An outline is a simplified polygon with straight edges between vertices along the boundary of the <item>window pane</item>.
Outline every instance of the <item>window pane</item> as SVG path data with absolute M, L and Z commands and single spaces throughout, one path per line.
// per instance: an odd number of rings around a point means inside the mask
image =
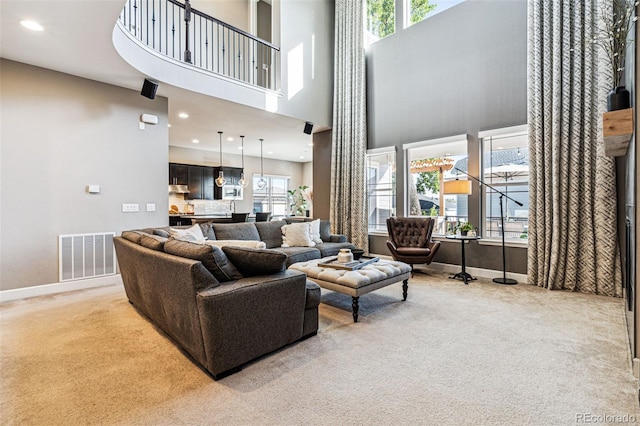
M 468 195 L 452 195 L 444 194 L 443 186 L 445 181 L 467 178 L 462 173 L 458 173 L 454 167 L 466 172 L 468 168 L 467 141 L 465 140 L 449 141 L 445 143 L 431 143 L 427 142 L 422 146 L 407 149 L 407 156 L 410 162 L 408 178 L 408 191 L 407 198 L 409 202 L 408 216 L 431 216 L 436 220 L 433 235 L 445 235 L 448 228 L 452 228 L 459 222 L 468 222 Z
M 502 208 L 504 219 L 504 235 L 506 240 L 526 241 L 528 229 L 528 216 L 529 194 L 528 183 L 529 175 L 528 136 L 526 132 L 520 132 L 482 138 L 483 156 L 483 180 L 496 190 L 486 187 L 484 188 L 485 205 L 484 213 L 485 219 L 484 238 L 493 239 L 501 239 L 501 211 L 499 190 L 506 195 L 502 199 Z M 506 198 L 506 196 L 521 203 L 522 207 L 512 200 Z
M 365 44 L 369 44 L 373 42 L 393 34 L 395 30 L 395 0 L 367 0 L 366 5 L 367 9 L 366 14 L 367 19 L 366 23 L 365 40 Z
M 259 212 L 271 212 L 273 217 L 278 216 L 286 216 L 288 213 L 288 201 L 287 194 L 289 187 L 290 178 L 282 176 L 264 176 L 263 178 L 267 183 L 264 189 L 259 189 L 257 183 L 262 176 L 254 174 L 252 179 L 253 185 L 253 207 L 254 213 Z
M 368 216 L 369 231 L 378 231 L 387 232 L 386 219 L 395 215 L 396 208 L 395 177 L 395 151 L 390 151 L 385 153 L 373 154 L 367 154 L 367 194 Z

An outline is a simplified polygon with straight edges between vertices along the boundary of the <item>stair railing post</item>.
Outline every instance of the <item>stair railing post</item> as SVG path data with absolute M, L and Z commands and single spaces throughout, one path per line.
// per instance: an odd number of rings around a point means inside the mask
M 184 61 L 188 63 L 192 63 L 191 58 L 191 53 L 189 45 L 190 45 L 189 40 L 189 24 L 191 20 L 191 9 L 190 0 L 185 0 L 185 44 Z

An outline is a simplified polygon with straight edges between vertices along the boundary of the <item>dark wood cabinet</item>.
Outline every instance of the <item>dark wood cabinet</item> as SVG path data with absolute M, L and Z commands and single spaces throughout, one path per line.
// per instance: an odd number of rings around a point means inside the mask
M 169 163 L 169 185 L 188 185 L 188 170 L 189 166 L 183 164 Z
M 205 166 L 179 164 L 175 163 L 169 163 L 169 184 L 176 185 L 187 185 L 190 192 L 184 196 L 186 200 L 214 200 L 214 168 Z
M 192 219 L 188 218 L 183 218 L 179 216 L 169 216 L 169 226 L 188 226 L 192 225 Z
M 242 168 L 228 167 L 215 167 L 214 170 L 214 179 L 218 177 L 220 169 L 222 170 L 226 181 L 226 185 L 237 185 L 241 177 Z M 214 199 L 222 199 L 222 188 L 214 184 Z

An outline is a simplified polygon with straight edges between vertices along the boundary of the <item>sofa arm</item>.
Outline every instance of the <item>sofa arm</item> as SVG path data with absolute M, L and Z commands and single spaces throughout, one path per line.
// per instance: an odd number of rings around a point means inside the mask
M 346 235 L 338 234 L 331 234 L 330 237 L 330 241 L 328 242 L 337 243 L 344 243 L 348 241 L 347 237 Z
M 207 361 L 206 368 L 215 376 L 246 363 L 251 360 L 280 348 L 302 338 L 304 314 L 306 301 L 306 275 L 298 271 L 286 270 L 274 275 L 249 277 L 197 292 L 197 301 Z

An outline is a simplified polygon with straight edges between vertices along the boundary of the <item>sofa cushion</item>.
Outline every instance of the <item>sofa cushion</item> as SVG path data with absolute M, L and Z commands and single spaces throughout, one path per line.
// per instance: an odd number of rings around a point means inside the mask
M 312 247 L 279 247 L 272 250 L 282 251 L 287 257 L 287 267 L 294 263 L 318 259 L 321 257 L 320 251 L 316 248 Z
M 171 254 L 195 260 L 199 260 L 212 274 L 219 282 L 225 282 L 242 278 L 242 274 L 237 269 L 227 258 L 223 251 L 218 247 L 179 240 L 172 237 L 167 240 L 164 246 L 165 252 Z
M 276 250 L 248 248 L 244 247 L 225 246 L 222 249 L 229 259 L 239 270 L 245 277 L 276 274 L 286 269 L 286 262 L 287 258 L 285 254 Z
M 339 253 L 340 249 L 346 248 L 353 249 L 357 248 L 352 244 L 347 242 L 340 243 L 336 242 L 324 242 L 324 243 L 316 245 L 316 249 L 320 250 L 321 256 L 322 257 L 336 256 Z
M 255 226 L 259 234 L 261 241 L 265 242 L 267 248 L 271 248 L 280 247 L 282 243 L 282 232 L 281 228 L 286 225 L 286 222 L 282 220 L 277 221 L 265 222 L 256 222 Z
M 308 221 L 303 223 L 298 223 L 282 226 L 282 247 L 312 247 L 317 244 L 312 240 L 311 231 L 312 227 Z
M 140 241 L 140 245 L 158 251 L 163 251 L 165 242 L 169 239 L 156 235 L 154 235 L 145 233 L 141 235 Z
M 172 237 L 185 241 L 198 243 L 203 245 L 205 238 L 199 225 L 196 224 L 186 229 L 182 229 L 170 228 L 169 233 Z
M 213 223 L 213 227 L 216 239 L 221 240 L 261 240 L 260 236 L 256 228 L 254 223 L 245 222 L 245 223 L 222 224 L 218 223 Z
M 240 247 L 260 249 L 266 249 L 266 245 L 263 241 L 245 240 L 209 240 L 204 243 L 206 244 L 214 246 L 221 248 L 228 246 Z
M 132 231 L 123 231 L 121 235 L 122 235 L 122 237 L 128 240 L 137 244 L 140 244 L 141 238 L 143 232 L 134 230 Z
M 331 237 L 331 230 L 330 221 L 326 220 L 321 220 L 320 225 L 320 238 L 325 242 L 329 242 Z
M 215 240 L 217 239 L 213 227 L 213 222 L 203 222 L 198 224 L 200 227 L 204 236 L 207 240 Z

